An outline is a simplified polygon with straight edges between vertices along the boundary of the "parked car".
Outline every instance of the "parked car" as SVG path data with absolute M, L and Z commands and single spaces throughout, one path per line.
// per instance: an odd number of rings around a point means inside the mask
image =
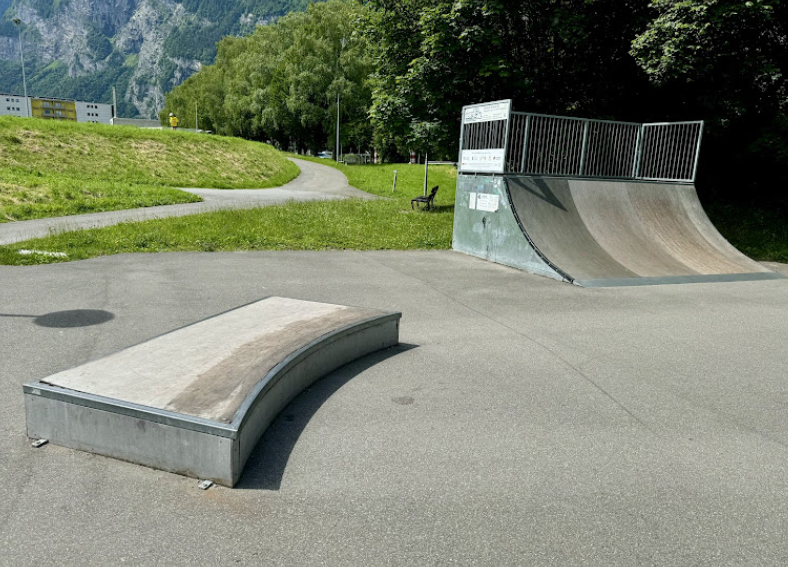
M 333 152 L 331 151 L 322 151 L 317 154 L 317 157 L 327 159 L 333 159 Z

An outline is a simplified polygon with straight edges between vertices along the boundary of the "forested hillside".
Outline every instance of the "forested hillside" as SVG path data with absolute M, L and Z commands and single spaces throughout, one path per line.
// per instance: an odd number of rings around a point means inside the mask
M 244 35 L 252 32 L 257 25 L 270 23 L 292 10 L 303 10 L 309 0 L 184 0 L 178 3 L 152 0 L 0 0 L 0 92 L 22 93 L 23 88 L 17 35 L 21 30 L 29 93 L 41 96 L 72 98 L 108 103 L 112 102 L 112 86 L 117 87 L 119 115 L 154 117 L 163 105 L 164 94 L 203 66 L 214 61 L 217 42 L 226 35 Z M 22 20 L 18 29 L 11 21 L 15 18 Z

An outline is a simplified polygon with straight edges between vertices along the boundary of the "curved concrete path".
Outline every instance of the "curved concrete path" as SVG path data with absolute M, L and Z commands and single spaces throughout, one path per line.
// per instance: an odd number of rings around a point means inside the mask
M 374 199 L 375 196 L 350 186 L 344 174 L 334 168 L 298 159 L 291 159 L 302 171 L 297 178 L 281 187 L 266 189 L 237 189 L 233 190 L 182 188 L 182 190 L 200 196 L 204 202 L 158 206 L 16 222 L 0 224 L 0 246 L 61 232 L 110 226 L 120 223 L 189 215 L 226 209 L 242 209 L 281 204 L 290 201 L 318 201 L 351 198 Z

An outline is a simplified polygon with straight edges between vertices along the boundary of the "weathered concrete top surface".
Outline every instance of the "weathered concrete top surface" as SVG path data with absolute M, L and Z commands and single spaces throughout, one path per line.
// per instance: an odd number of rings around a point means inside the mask
M 704 212 L 694 187 L 688 184 L 632 182 L 531 177 L 507 177 L 513 204 L 526 230 L 538 248 L 556 265 L 576 280 L 760 273 L 769 273 L 767 269 L 740 253 L 721 236 Z
M 230 423 L 246 397 L 266 374 L 293 352 L 327 334 L 382 314 L 374 310 L 305 301 L 280 297 L 270 297 L 185 327 L 102 358 L 48 377 L 43 382 L 54 386 L 221 422 Z

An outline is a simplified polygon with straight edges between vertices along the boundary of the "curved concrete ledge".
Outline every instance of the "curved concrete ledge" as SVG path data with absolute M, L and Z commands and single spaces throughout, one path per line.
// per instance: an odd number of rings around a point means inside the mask
M 240 479 L 245 463 L 271 421 L 294 398 L 315 381 L 342 366 L 365 355 L 398 344 L 400 314 L 279 298 L 268 298 L 155 338 L 149 341 L 24 386 L 29 438 L 45 438 L 56 444 L 232 486 Z

